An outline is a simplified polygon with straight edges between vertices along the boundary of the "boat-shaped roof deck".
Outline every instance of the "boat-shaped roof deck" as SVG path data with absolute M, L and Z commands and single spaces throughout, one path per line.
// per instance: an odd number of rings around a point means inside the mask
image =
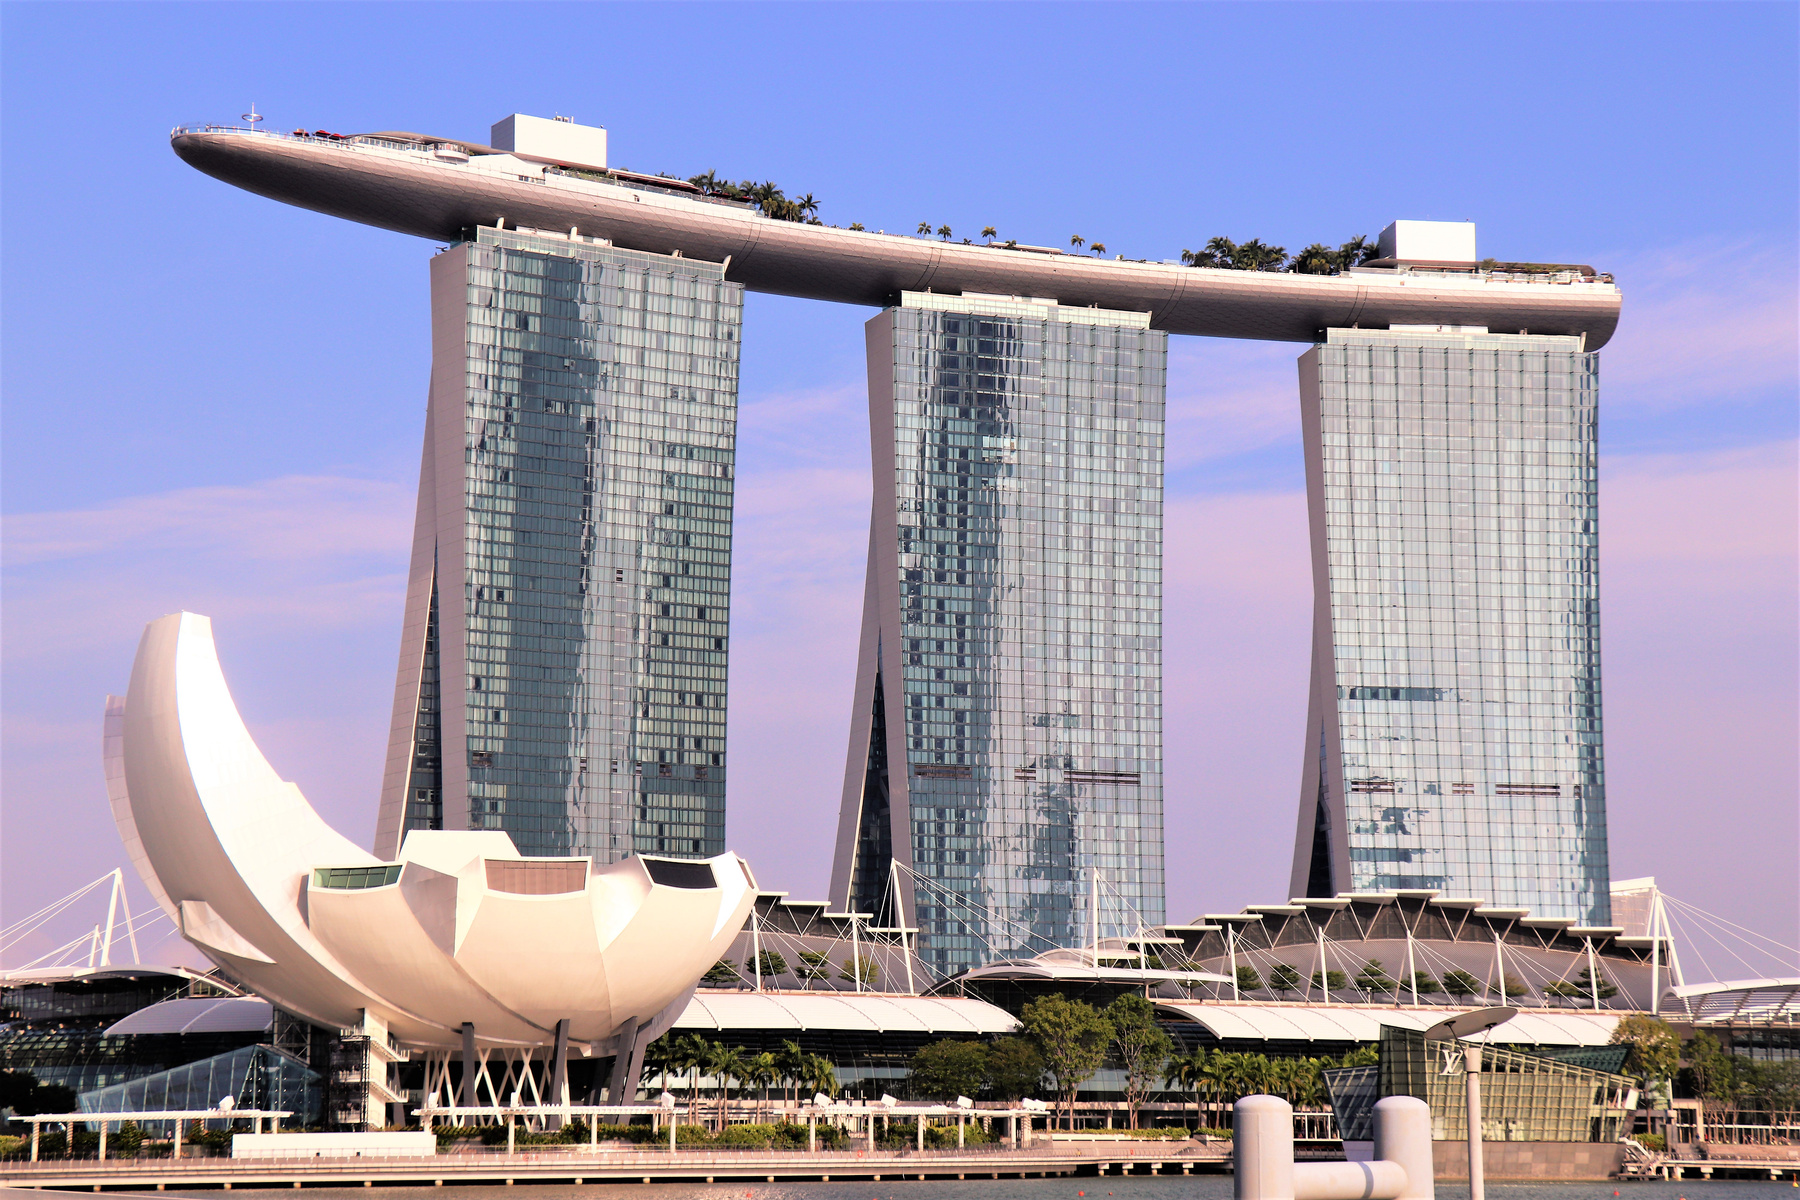
M 1616 327 L 1622 297 L 1609 278 L 1571 270 L 1544 273 L 1399 265 L 1327 275 L 1227 270 L 952 242 L 773 219 L 745 205 L 700 194 L 683 181 L 619 172 L 578 171 L 461 141 L 410 134 L 349 137 L 206 126 L 177 128 L 171 136 L 175 153 L 198 170 L 252 192 L 315 211 L 441 242 L 460 240 L 471 227 L 499 224 L 607 238 L 619 247 L 726 263 L 726 277 L 754 291 L 878 307 L 894 303 L 902 291 L 1030 296 L 1072 305 L 1149 312 L 1152 326 L 1172 333 L 1312 343 L 1328 328 L 1415 326 L 1483 327 L 1495 333 L 1582 335 L 1589 351 L 1604 345 Z

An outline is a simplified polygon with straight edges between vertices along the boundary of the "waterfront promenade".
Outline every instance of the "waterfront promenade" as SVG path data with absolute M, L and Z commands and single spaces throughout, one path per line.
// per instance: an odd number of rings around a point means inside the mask
M 0 1187 L 132 1191 L 200 1188 L 297 1188 L 305 1186 L 403 1186 L 693 1182 L 793 1182 L 847 1180 L 1010 1179 L 1075 1175 L 1180 1174 L 1229 1171 L 1229 1143 L 1124 1139 L 1113 1141 L 1047 1141 L 1023 1148 L 971 1147 L 966 1149 L 883 1151 L 648 1150 L 636 1147 L 592 1150 L 585 1146 L 509 1154 L 485 1151 L 446 1152 L 430 1158 L 246 1159 L 214 1158 L 99 1160 L 48 1160 L 35 1163 L 0 1163 Z

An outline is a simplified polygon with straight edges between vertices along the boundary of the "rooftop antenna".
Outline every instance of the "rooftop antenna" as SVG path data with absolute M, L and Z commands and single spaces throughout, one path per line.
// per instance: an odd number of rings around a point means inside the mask
M 259 123 L 265 119 L 264 115 L 257 113 L 255 105 L 253 103 L 248 113 L 240 114 L 240 118 L 250 123 L 253 132 Z

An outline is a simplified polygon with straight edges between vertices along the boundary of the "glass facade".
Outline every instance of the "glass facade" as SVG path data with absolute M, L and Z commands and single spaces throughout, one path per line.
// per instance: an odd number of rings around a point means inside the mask
M 323 1090 L 321 1078 L 302 1061 L 267 1045 L 253 1045 L 125 1082 L 80 1093 L 78 1100 L 82 1112 L 159 1112 L 214 1109 L 225 1097 L 232 1097 L 237 1108 L 292 1112 L 289 1127 L 313 1124 L 319 1120 Z
M 869 346 L 877 489 L 869 597 L 857 692 L 862 705 L 853 744 L 833 888 L 857 910 L 889 915 L 897 889 L 918 929 L 919 958 L 941 975 L 997 958 L 1088 942 L 1092 872 L 1099 871 L 1100 933 L 1112 937 L 1162 922 L 1161 547 L 1166 334 L 1148 329 L 1147 315 L 1026 302 L 905 293 L 902 304 L 870 322 Z
M 1313 704 L 1295 883 L 1307 895 L 1425 887 L 1587 924 L 1610 923 L 1602 738 L 1597 519 L 1597 358 L 1574 337 L 1335 329 L 1300 361 L 1316 579 Z
M 461 357 L 460 387 L 445 387 L 444 362 L 434 364 L 432 417 L 436 430 L 434 511 L 420 513 L 437 531 L 422 645 L 412 645 L 414 714 L 405 737 L 404 828 L 502 829 L 526 855 L 591 856 L 604 863 L 638 852 L 707 857 L 724 851 L 727 651 L 736 403 L 743 288 L 724 280 L 721 264 L 617 249 L 598 239 L 482 228 L 434 266 L 434 355 Z M 462 445 L 443 449 L 445 427 L 463 431 Z M 460 310 L 460 334 L 442 326 Z

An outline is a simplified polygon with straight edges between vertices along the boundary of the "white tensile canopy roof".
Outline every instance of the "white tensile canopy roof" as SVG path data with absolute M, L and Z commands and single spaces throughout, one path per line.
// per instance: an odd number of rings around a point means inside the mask
M 1442 1021 L 1447 1014 L 1443 1009 L 1422 1010 L 1337 1006 L 1219 1004 L 1183 1001 L 1157 1001 L 1161 1014 L 1200 1024 L 1222 1040 L 1370 1042 L 1378 1040 L 1382 1024 L 1423 1031 Z M 1614 1012 L 1526 1011 L 1494 1030 L 1488 1039 L 1497 1043 L 1558 1046 L 1597 1046 L 1607 1044 L 1621 1016 Z
M 971 998 L 866 993 L 709 991 L 696 993 L 672 1028 L 676 1030 L 788 1030 L 847 1031 L 876 1033 L 905 1032 L 957 1034 L 1006 1034 L 1018 1030 L 1019 1022 L 999 1007 Z
M 258 1032 L 268 1030 L 273 1022 L 273 1006 L 267 1001 L 254 997 L 206 997 L 202 998 L 177 998 L 151 1005 L 130 1014 L 106 1029 L 106 1035 L 177 1034 L 235 1032 Z

